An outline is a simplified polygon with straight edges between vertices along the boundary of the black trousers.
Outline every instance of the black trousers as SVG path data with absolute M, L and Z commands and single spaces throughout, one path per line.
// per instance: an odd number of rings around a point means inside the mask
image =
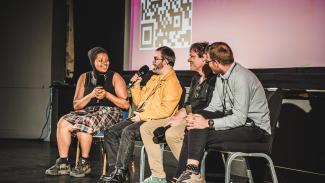
M 201 161 L 204 154 L 205 148 L 212 144 L 216 144 L 224 142 L 257 142 L 265 138 L 266 132 L 256 127 L 242 126 L 244 127 L 239 127 L 227 130 L 216 130 L 207 128 L 205 129 L 196 129 L 185 132 L 182 149 L 180 155 L 179 162 L 175 177 L 179 177 L 182 172 L 186 169 L 187 160 L 190 159 Z
M 133 122 L 129 119 L 125 119 L 112 127 L 106 130 L 104 136 L 104 143 L 107 159 L 108 164 L 110 167 L 114 166 L 119 169 L 128 170 L 129 164 L 131 162 L 133 153 L 135 140 L 141 137 L 140 134 L 140 127 L 143 122 Z

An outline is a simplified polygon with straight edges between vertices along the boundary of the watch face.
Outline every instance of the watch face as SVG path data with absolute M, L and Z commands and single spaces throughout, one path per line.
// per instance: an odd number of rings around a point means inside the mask
M 212 127 L 214 126 L 214 122 L 211 118 L 208 122 L 209 126 Z

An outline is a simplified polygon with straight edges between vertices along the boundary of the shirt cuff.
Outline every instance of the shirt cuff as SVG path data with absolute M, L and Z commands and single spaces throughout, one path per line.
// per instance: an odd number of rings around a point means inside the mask
M 226 124 L 225 126 L 225 121 L 221 118 L 217 118 L 219 119 L 213 119 L 214 121 L 214 126 L 215 130 L 225 130 L 226 128 L 225 129 Z

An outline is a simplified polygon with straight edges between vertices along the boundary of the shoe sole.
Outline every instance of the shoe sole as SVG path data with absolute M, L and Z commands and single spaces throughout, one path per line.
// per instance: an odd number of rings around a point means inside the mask
M 81 174 L 76 174 L 72 172 L 70 172 L 70 176 L 80 178 L 81 177 L 85 177 L 86 174 L 90 174 L 91 173 L 91 169 L 88 169 L 85 173 Z
M 64 175 L 68 175 L 72 172 L 66 170 L 64 171 L 58 171 L 58 173 L 53 173 L 46 171 L 45 173 L 46 175 L 55 176 Z

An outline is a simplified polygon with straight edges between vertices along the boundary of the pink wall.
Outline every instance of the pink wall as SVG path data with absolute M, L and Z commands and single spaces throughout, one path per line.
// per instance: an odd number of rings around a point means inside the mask
M 325 56 L 324 52 L 325 46 L 325 1 L 321 0 L 274 0 L 270 1 L 264 0 L 193 0 L 192 12 L 192 43 L 200 41 L 209 41 L 210 43 L 218 41 L 223 41 L 228 43 L 232 47 L 236 61 L 249 68 L 272 68 L 295 67 L 325 67 Z M 140 0 L 132 0 L 132 9 L 131 26 L 133 34 L 130 45 L 130 70 L 136 70 L 145 64 L 151 65 L 153 54 L 153 50 L 139 50 L 139 44 Z M 176 59 L 175 69 L 180 70 L 185 70 L 190 69 L 186 61 L 188 57 L 188 48 L 184 49 L 175 49 L 177 60 Z

